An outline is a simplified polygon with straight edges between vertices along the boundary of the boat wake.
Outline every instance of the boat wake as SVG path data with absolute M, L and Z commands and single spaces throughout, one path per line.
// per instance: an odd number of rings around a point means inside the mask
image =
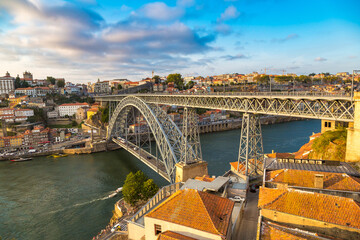
M 74 204 L 74 205 L 66 207 L 63 208 L 58 210 L 48 212 L 51 214 L 53 214 L 70 209 L 76 207 L 78 207 L 93 203 L 99 201 L 101 201 L 109 199 L 117 195 L 122 189 L 123 188 L 118 188 L 117 190 L 109 192 L 107 196 L 100 198 L 94 199 L 86 202 Z

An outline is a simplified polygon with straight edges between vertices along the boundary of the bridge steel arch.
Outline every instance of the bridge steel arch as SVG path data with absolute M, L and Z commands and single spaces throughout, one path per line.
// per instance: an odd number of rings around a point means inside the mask
M 166 172 L 171 182 L 175 182 L 175 164 L 180 162 L 182 154 L 182 148 L 181 144 L 183 140 L 183 135 L 177 126 L 165 112 L 156 104 L 147 104 L 141 99 L 135 96 L 129 96 L 122 99 L 117 105 L 112 114 L 109 124 L 107 135 L 107 140 L 111 140 L 113 137 L 122 136 L 125 134 L 126 120 L 131 109 L 136 108 L 144 117 L 154 137 L 162 159 L 162 161 L 165 166 Z

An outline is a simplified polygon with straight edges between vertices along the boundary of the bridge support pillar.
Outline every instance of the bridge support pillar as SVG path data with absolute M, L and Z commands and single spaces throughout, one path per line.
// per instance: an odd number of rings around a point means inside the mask
M 237 170 L 238 172 L 247 176 L 256 177 L 263 174 L 263 162 L 264 158 L 262 137 L 261 126 L 259 115 L 244 113 L 242 120 L 242 124 L 240 142 L 238 159 Z
M 184 182 L 191 178 L 196 178 L 194 177 L 208 175 L 208 173 L 207 162 L 203 161 L 199 161 L 199 162 L 192 163 L 190 164 L 186 164 L 183 162 L 178 163 L 175 165 L 176 169 L 176 175 L 175 182 Z
M 346 152 L 345 161 L 348 162 L 356 162 L 360 161 L 360 92 L 354 92 L 354 103 L 355 107 L 354 112 L 354 124 L 349 124 L 349 128 L 347 130 L 347 135 Z

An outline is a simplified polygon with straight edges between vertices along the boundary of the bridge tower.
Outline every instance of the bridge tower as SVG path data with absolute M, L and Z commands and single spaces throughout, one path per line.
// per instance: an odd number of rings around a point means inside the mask
M 353 96 L 354 106 L 354 122 L 353 124 L 349 124 L 349 129 L 348 127 L 347 131 L 346 154 L 345 159 L 346 162 L 356 162 L 360 161 L 360 92 L 354 92 L 354 98 Z
M 185 182 L 187 179 L 192 178 L 199 176 L 208 175 L 207 162 L 202 160 L 202 154 L 200 141 L 198 121 L 198 116 L 194 109 L 185 107 L 183 115 L 183 121 L 181 149 L 181 157 L 180 162 L 176 164 L 176 182 Z
M 247 176 L 252 177 L 256 177 L 263 174 L 263 163 L 264 159 L 263 144 L 262 138 L 261 125 L 259 115 L 244 113 L 243 115 L 240 141 L 239 152 L 238 158 L 237 171 Z

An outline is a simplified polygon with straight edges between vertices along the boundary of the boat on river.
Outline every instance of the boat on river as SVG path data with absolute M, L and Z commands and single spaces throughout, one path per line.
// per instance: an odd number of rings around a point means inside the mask
M 16 162 L 29 161 L 33 159 L 31 158 L 15 158 L 17 159 L 12 159 L 9 161 Z
M 54 154 L 50 155 L 50 157 L 57 158 L 61 157 L 65 157 L 69 155 L 68 154 L 64 154 L 60 153 L 61 154 Z
M 122 191 L 123 188 L 121 187 L 117 189 L 112 193 L 107 197 L 111 198 L 115 196 Z

